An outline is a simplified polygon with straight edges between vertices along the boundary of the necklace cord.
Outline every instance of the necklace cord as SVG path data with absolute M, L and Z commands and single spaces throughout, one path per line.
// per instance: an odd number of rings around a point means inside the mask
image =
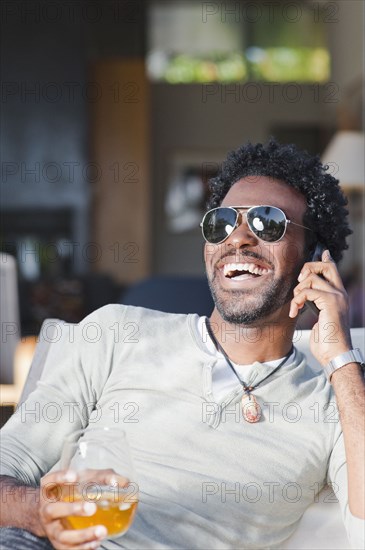
M 243 380 L 242 381 L 227 354 L 215 336 L 212 330 L 209 319 L 206 317 L 206 325 L 207 331 L 217 350 L 221 352 L 225 359 L 227 363 L 235 375 L 247 394 L 254 390 L 263 382 L 281 368 L 286 362 L 292 353 L 293 349 L 293 345 L 289 352 L 279 364 L 276 368 L 267 375 L 254 386 L 247 386 Z

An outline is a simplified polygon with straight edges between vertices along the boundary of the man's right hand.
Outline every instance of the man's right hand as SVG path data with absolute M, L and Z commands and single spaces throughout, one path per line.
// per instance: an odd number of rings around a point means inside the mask
M 50 541 L 56 550 L 84 550 L 95 549 L 99 547 L 102 539 L 107 536 L 107 530 L 105 526 L 99 525 L 80 530 L 65 528 L 61 520 L 71 515 L 90 516 L 96 512 L 96 505 L 91 502 L 76 501 L 74 502 L 64 502 L 56 498 L 52 498 L 49 491 L 53 484 L 60 486 L 76 482 L 76 476 L 73 472 L 59 471 L 45 475 L 41 481 L 39 512 L 40 523 L 45 533 L 39 533 L 39 536 L 46 536 Z

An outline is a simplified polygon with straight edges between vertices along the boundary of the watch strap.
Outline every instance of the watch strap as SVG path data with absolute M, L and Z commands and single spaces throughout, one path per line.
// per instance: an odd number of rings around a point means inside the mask
M 350 363 L 358 363 L 364 365 L 364 358 L 360 349 L 356 348 L 345 352 L 337 356 L 331 360 L 328 364 L 324 366 L 324 370 L 327 376 L 329 382 L 333 373 L 337 370 Z

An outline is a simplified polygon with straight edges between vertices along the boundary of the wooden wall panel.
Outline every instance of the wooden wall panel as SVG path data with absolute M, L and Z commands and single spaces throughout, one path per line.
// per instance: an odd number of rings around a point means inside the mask
M 93 241 L 97 244 L 98 258 L 95 264 L 95 269 L 113 276 L 119 283 L 128 284 L 147 276 L 150 270 L 150 188 L 149 143 L 150 122 L 149 109 L 149 84 L 147 80 L 143 61 L 136 59 L 115 59 L 96 62 L 93 68 L 93 82 L 97 83 L 100 97 L 92 103 L 91 126 L 91 138 L 92 158 L 98 167 L 90 171 L 93 189 L 92 222 Z

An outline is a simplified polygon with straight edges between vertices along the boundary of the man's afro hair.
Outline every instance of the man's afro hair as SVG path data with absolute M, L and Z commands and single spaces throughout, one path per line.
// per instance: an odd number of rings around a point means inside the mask
M 351 232 L 347 219 L 348 213 L 346 207 L 347 201 L 339 185 L 339 181 L 327 172 L 329 166 L 323 166 L 318 156 L 312 156 L 292 144 L 284 145 L 277 142 L 273 137 L 265 144 L 258 143 L 254 144 L 248 143 L 229 153 L 217 176 L 209 180 L 209 188 L 211 193 L 208 203 L 208 209 L 219 206 L 232 185 L 242 178 L 249 176 L 265 176 L 280 180 L 300 191 L 307 201 L 307 209 L 302 223 L 313 229 L 315 237 L 311 246 L 318 240 L 329 250 L 334 261 L 338 262 L 342 257 L 343 250 L 347 249 L 346 238 Z

